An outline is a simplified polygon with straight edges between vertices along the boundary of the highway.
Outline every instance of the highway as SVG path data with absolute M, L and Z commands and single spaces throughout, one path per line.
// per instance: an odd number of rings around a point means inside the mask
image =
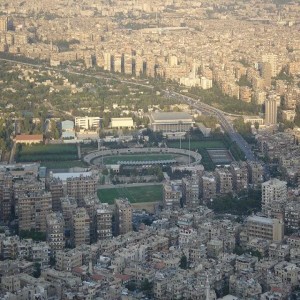
M 243 138 L 240 134 L 236 132 L 231 123 L 227 120 L 225 116 L 230 114 L 224 112 L 207 104 L 203 103 L 200 99 L 197 100 L 193 98 L 187 96 L 173 91 L 165 90 L 163 91 L 167 97 L 171 97 L 184 102 L 188 104 L 192 107 L 210 115 L 215 116 L 219 120 L 224 131 L 229 134 L 230 138 L 237 144 L 244 153 L 247 160 L 255 161 L 256 159 L 252 151 L 250 146 Z M 143 83 L 137 81 L 127 80 L 122 79 L 115 76 L 108 77 L 107 78 L 108 74 L 104 74 L 105 76 L 99 74 L 97 75 L 86 74 L 81 72 L 76 72 L 72 70 L 66 69 L 55 68 L 46 66 L 39 64 L 26 63 L 17 61 L 18 60 L 0 58 L 0 60 L 16 64 L 20 64 L 29 66 L 37 68 L 43 67 L 46 69 L 55 71 L 60 72 L 64 72 L 70 74 L 92 78 L 100 79 L 113 80 L 117 80 L 124 84 L 139 86 L 150 89 L 155 88 L 151 85 L 143 82 Z
M 224 131 L 229 135 L 232 140 L 237 143 L 237 144 L 244 153 L 247 160 L 251 161 L 255 161 L 256 159 L 251 149 L 251 147 L 243 138 L 240 134 L 236 132 L 231 123 L 225 117 L 226 113 L 203 102 L 199 99 L 197 100 L 193 98 L 181 94 L 173 91 L 165 91 L 167 97 L 171 97 L 184 102 L 188 104 L 192 107 L 217 118 L 219 121 Z

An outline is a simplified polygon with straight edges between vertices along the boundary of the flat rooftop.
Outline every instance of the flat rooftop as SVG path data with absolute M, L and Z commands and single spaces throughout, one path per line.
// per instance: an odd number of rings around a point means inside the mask
M 182 121 L 193 122 L 193 119 L 191 115 L 185 112 L 155 112 L 151 114 L 153 121 Z

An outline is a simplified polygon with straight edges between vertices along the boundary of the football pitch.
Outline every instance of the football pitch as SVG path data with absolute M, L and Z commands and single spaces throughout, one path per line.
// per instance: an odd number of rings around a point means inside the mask
M 162 201 L 163 193 L 162 189 L 162 185 L 150 185 L 146 186 L 126 187 L 121 187 L 101 189 L 98 190 L 97 193 L 99 200 L 103 203 L 114 204 L 114 200 L 118 198 L 126 198 L 132 203 L 156 202 Z

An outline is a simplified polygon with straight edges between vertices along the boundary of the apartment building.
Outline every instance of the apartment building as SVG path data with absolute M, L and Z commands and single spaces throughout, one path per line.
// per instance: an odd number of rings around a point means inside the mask
M 238 192 L 245 190 L 248 188 L 248 175 L 247 164 L 244 162 L 233 162 L 230 167 L 232 175 L 233 175 L 233 189 Z
M 47 190 L 51 193 L 52 197 L 52 210 L 55 211 L 61 211 L 61 205 L 60 198 L 64 196 L 64 189 L 62 180 L 58 179 L 60 178 L 53 177 L 49 179 L 46 184 Z
M 48 242 L 50 246 L 52 251 L 56 251 L 59 250 L 64 249 L 65 245 L 64 232 L 65 225 L 62 213 L 57 212 L 53 212 L 46 216 L 47 232 L 47 242 Z
M 275 178 L 263 183 L 262 186 L 262 213 L 267 216 L 272 217 L 274 209 L 274 208 L 277 205 L 275 204 L 282 205 L 286 203 L 287 197 L 287 182 L 283 181 L 280 180 Z
M 76 199 L 73 197 L 66 196 L 66 197 L 61 198 L 62 213 L 63 215 L 65 227 L 64 227 L 66 242 L 69 245 L 71 245 L 71 240 L 72 222 L 73 214 L 74 216 L 77 207 L 78 207 Z
M 260 187 L 264 180 L 264 168 L 262 164 L 258 162 L 250 161 L 248 162 L 247 163 L 248 171 L 249 183 L 254 187 Z
M 246 230 L 248 238 L 248 240 L 250 240 L 254 238 L 262 238 L 271 241 L 278 241 L 278 242 L 282 241 L 284 234 L 284 225 L 282 221 L 277 219 L 273 219 L 264 217 L 255 216 L 251 216 L 246 219 Z
M 268 125 L 276 125 L 277 123 L 277 103 L 276 99 L 272 98 L 265 100 L 265 124 Z
M 216 197 L 217 187 L 217 181 L 215 176 L 214 173 L 210 172 L 204 172 L 203 176 L 200 179 L 200 192 L 203 200 L 206 201 L 213 199 Z
M 131 231 L 132 231 L 132 215 L 133 209 L 130 203 L 127 199 L 123 199 L 121 198 L 115 200 L 115 220 L 116 224 L 115 225 L 116 230 L 116 234 L 119 235 L 125 234 Z
M 284 208 L 284 219 L 286 228 L 296 231 L 300 229 L 300 205 L 299 201 L 291 201 L 287 202 Z
M 108 204 L 101 204 L 97 209 L 96 221 L 97 225 L 97 240 L 101 240 L 111 238 L 112 236 L 112 211 L 109 207 Z
M 190 177 L 188 178 L 186 177 L 182 179 L 182 191 L 183 201 L 185 205 L 185 206 L 190 208 L 193 207 L 197 207 L 199 204 L 199 180 L 197 176 L 193 176 L 195 177 Z
M 67 178 L 66 186 L 67 188 L 67 194 L 72 197 L 74 197 L 77 201 L 81 201 L 86 195 L 95 194 L 97 190 L 97 180 L 95 177 L 91 176 L 84 176 L 82 175 L 78 177 L 71 177 Z
M 90 218 L 88 214 L 86 209 L 82 207 L 78 208 L 76 208 L 73 216 L 72 217 L 71 239 L 73 245 L 76 247 L 83 244 L 90 244 Z
M 32 192 L 23 193 L 18 195 L 18 201 L 17 208 L 19 220 L 19 230 L 29 230 L 33 229 L 42 232 L 46 232 L 46 216 L 52 212 L 52 196 L 50 192 L 40 191 Z
M 217 185 L 217 192 L 221 194 L 227 194 L 232 192 L 233 190 L 233 178 L 232 174 L 229 169 L 225 168 L 217 168 L 215 172 L 216 173 Z
M 10 173 L 2 172 L 0 174 L 0 218 L 3 222 L 7 222 L 10 220 L 13 203 L 13 177 Z
M 70 249 L 72 250 L 65 251 L 61 250 L 56 252 L 56 261 L 55 268 L 60 271 L 64 271 L 71 272 L 73 268 L 82 266 L 82 253 L 79 251 L 75 249 Z
M 163 185 L 163 200 L 164 208 L 168 209 L 172 209 L 180 207 L 180 204 L 181 192 L 178 187 L 174 185 L 170 182 L 168 182 Z

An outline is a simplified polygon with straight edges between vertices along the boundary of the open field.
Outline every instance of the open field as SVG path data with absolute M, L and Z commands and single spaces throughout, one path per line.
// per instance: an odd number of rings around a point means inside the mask
M 147 186 L 127 187 L 118 187 L 114 188 L 102 189 L 98 190 L 97 193 L 99 199 L 103 203 L 113 204 L 115 199 L 121 197 L 126 198 L 132 203 L 155 202 L 162 201 L 163 194 L 162 193 L 162 185 L 150 185 L 152 186 Z
M 176 155 L 168 154 L 152 154 L 147 153 L 143 154 L 137 154 L 125 155 L 121 155 L 105 157 L 103 158 L 104 164 L 117 164 L 118 161 L 151 161 L 166 160 L 170 160 L 175 159 Z

